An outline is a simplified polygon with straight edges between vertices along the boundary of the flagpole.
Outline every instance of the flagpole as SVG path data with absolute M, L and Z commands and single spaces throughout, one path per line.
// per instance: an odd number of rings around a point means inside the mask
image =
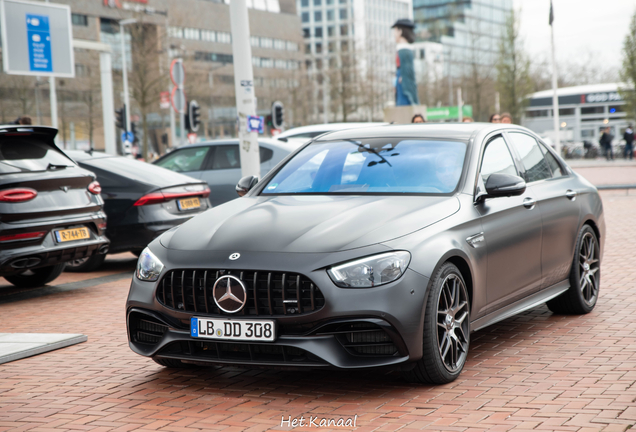
M 559 114 L 558 101 L 557 88 L 558 90 L 557 77 L 557 69 L 555 52 L 554 33 L 554 28 L 553 24 L 554 18 L 552 0 L 550 3 L 550 17 L 549 21 L 551 29 L 551 38 L 552 60 L 552 78 L 553 100 L 553 117 L 554 123 L 553 125 L 555 133 L 555 151 L 561 156 L 560 127 Z

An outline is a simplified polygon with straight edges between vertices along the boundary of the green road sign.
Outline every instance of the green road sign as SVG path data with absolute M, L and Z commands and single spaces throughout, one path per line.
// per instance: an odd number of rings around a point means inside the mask
M 427 121 L 453 120 L 458 119 L 459 115 L 459 110 L 457 106 L 452 106 L 450 107 L 435 107 L 427 108 Z M 463 117 L 472 117 L 473 110 L 471 105 L 464 105 L 462 111 L 463 113 Z

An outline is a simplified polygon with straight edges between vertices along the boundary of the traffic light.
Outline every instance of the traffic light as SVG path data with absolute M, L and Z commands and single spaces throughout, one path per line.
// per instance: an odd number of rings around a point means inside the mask
M 187 119 L 186 118 L 187 127 L 191 132 L 195 132 L 198 130 L 200 123 L 200 107 L 198 103 L 194 100 L 189 102 L 188 108 Z
M 116 117 L 116 127 L 125 131 L 126 129 L 126 109 L 125 104 L 123 107 L 118 110 L 115 111 Z
M 272 110 L 272 127 L 276 129 L 281 129 L 283 125 L 284 121 L 284 108 L 282 102 L 278 101 L 274 101 L 272 104 L 271 112 Z
M 135 122 L 131 122 L 131 131 L 133 135 L 133 143 L 138 143 L 139 141 L 138 135 L 137 132 L 137 123 Z

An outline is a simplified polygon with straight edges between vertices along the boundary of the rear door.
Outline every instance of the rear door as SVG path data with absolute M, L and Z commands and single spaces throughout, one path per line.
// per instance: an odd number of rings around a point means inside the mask
M 490 198 L 475 206 L 481 216 L 482 224 L 487 250 L 487 296 L 490 310 L 496 310 L 524 297 L 540 288 L 541 280 L 541 215 L 535 203 L 536 198 L 532 189 L 528 188 L 523 195 L 510 197 Z M 502 135 L 497 135 L 487 140 L 480 166 L 480 174 L 485 184 L 490 174 L 497 173 L 519 175 L 517 168 L 512 155 Z
M 208 183 L 211 192 L 209 199 L 213 206 L 219 205 L 231 200 L 238 198 L 235 187 L 242 176 L 239 148 L 238 144 L 220 144 L 211 146 L 210 155 L 206 163 L 205 169 L 200 178 Z M 261 164 L 261 177 L 267 173 L 272 167 L 273 151 L 266 145 L 259 144 L 259 149 Z
M 576 179 L 570 175 L 551 152 L 530 135 L 520 132 L 508 131 L 507 135 L 525 170 L 523 174 L 528 185 L 532 187 L 541 210 L 543 229 L 541 255 L 543 281 L 542 286 L 547 287 L 567 279 L 572 262 L 579 222 L 580 208 L 576 198 L 578 192 Z
M 15 202 L 4 200 L 0 202 L 0 220 L 7 223 L 24 223 L 36 220 L 45 221 L 100 210 L 102 202 L 99 197 L 88 192 L 87 187 L 94 180 L 89 172 L 82 169 L 51 144 L 47 143 L 51 138 L 38 134 L 0 135 L 0 193 L 22 189 L 29 190 L 32 195 L 35 191 L 34 198 L 27 201 Z

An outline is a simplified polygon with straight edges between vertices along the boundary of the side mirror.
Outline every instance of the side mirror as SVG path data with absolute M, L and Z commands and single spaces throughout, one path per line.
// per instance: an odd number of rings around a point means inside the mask
M 486 192 L 486 196 L 483 198 L 488 198 L 517 196 L 523 194 L 526 189 L 526 182 L 521 177 L 513 175 L 497 173 L 494 173 L 489 176 L 485 186 Z
M 259 181 L 258 177 L 254 176 L 247 176 L 240 179 L 235 188 L 236 191 L 240 198 L 248 193 Z

